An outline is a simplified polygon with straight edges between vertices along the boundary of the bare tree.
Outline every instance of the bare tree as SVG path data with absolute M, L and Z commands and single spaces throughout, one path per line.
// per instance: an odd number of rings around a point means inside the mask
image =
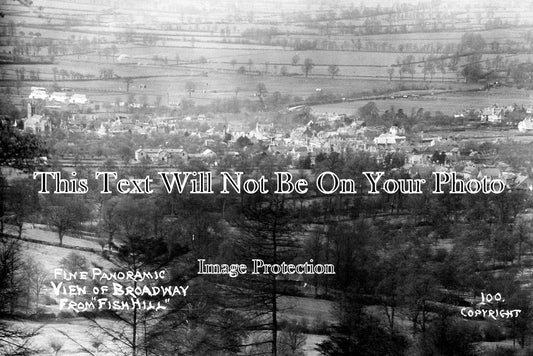
M 256 89 L 256 94 L 260 101 L 264 109 L 266 106 L 264 102 L 264 97 L 268 91 L 267 90 L 266 85 L 263 83 L 261 82 L 257 84 Z
M 527 224 L 529 223 L 523 219 L 517 219 L 514 225 L 513 233 L 517 242 L 517 252 L 518 264 L 521 265 L 522 260 L 522 256 L 527 248 L 530 248 L 532 244 L 533 229 L 531 228 L 531 224 Z
M 23 285 L 24 279 L 20 272 L 23 266 L 23 262 L 20 242 L 15 239 L 4 237 L 0 239 L 0 305 L 1 305 L 8 309 L 8 313 L 14 313 L 18 300 L 23 291 Z
M 446 62 L 445 60 L 441 58 L 442 59 L 437 60 L 436 65 L 436 69 L 438 69 L 441 73 L 441 81 L 444 81 L 444 76 L 446 73 Z
M 42 265 L 28 258 L 23 265 L 23 270 L 25 278 L 27 285 L 27 291 L 28 293 L 26 306 L 29 308 L 29 300 L 32 293 L 35 298 L 35 309 L 38 310 L 39 299 L 42 289 L 49 279 L 49 275 Z
M 127 92 L 129 92 L 130 85 L 133 83 L 133 79 L 128 77 L 128 78 L 125 79 L 126 89 Z
M 290 326 L 281 332 L 279 339 L 279 351 L 280 355 L 293 356 L 304 356 L 303 348 L 305 345 L 307 337 L 303 332 L 301 332 L 297 326 Z
M 195 83 L 191 81 L 187 81 L 185 84 L 185 88 L 189 95 L 190 98 L 192 94 L 196 89 L 196 85 Z
M 17 180 L 8 187 L 8 194 L 6 198 L 6 205 L 7 211 L 11 213 L 12 217 L 10 220 L 14 225 L 18 227 L 18 237 L 22 237 L 23 226 L 30 216 L 37 211 L 39 206 L 37 192 L 34 186 L 34 182 L 27 180 Z
M 63 196 L 55 194 L 49 194 L 45 203 L 44 214 L 49 225 L 56 230 L 59 240 L 59 244 L 62 245 L 64 236 L 68 232 L 76 232 L 81 226 L 81 222 L 89 220 L 90 213 L 88 208 L 83 200 L 79 198 L 74 198 L 71 196 Z
M 413 55 L 409 55 L 403 60 L 402 65 L 402 69 L 403 71 L 409 73 L 407 74 L 411 74 L 412 80 L 414 79 L 414 75 L 416 72 L 416 66 L 414 62 L 415 61 L 415 57 Z
M 338 74 L 340 70 L 338 66 L 333 64 L 328 66 L 328 72 L 330 75 L 332 79 Z
M 389 81 L 392 81 L 392 79 L 394 72 L 394 67 L 391 66 L 387 68 L 387 73 L 389 77 Z
M 15 239 L 0 236 L 0 314 L 13 314 L 15 310 L 15 306 L 24 292 L 24 284 L 28 282 L 24 275 L 24 263 L 22 259 L 22 254 L 19 241 Z M 40 328 L 26 328 L 14 325 L 11 321 L 0 320 L 0 351 L 2 355 L 9 356 L 28 356 L 40 353 L 31 343 L 31 339 L 39 333 Z
M 314 68 L 314 64 L 311 58 L 306 58 L 302 66 L 302 70 L 304 73 L 306 78 L 307 78 L 310 71 Z
M 300 59 L 299 55 L 297 54 L 293 56 L 291 62 L 293 66 L 295 66 L 299 63 Z
M 113 244 L 115 235 L 120 231 L 120 225 L 118 219 L 117 211 L 116 207 L 120 200 L 118 197 L 112 197 L 104 202 L 101 213 L 99 224 L 100 231 L 107 233 L 107 239 L 104 239 L 104 246 Z

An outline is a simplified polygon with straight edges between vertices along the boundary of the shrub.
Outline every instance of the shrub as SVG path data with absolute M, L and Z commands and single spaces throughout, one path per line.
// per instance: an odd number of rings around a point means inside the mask
M 49 345 L 52 349 L 54 352 L 56 356 L 63 347 L 64 343 L 64 342 L 60 340 L 56 339 L 53 339 L 49 341 Z
M 66 311 L 61 311 L 57 316 L 57 318 L 64 319 L 70 318 L 74 318 L 75 316 L 72 312 Z
M 498 346 L 494 349 L 490 350 L 485 354 L 488 356 L 512 356 L 516 355 L 516 351 L 512 348 L 510 348 L 502 346 Z
M 47 295 L 42 295 L 41 297 L 40 295 L 41 303 L 42 303 L 46 305 L 57 305 L 58 303 L 55 299 Z
M 37 321 L 42 321 L 51 320 L 56 318 L 56 315 L 53 313 L 48 313 L 40 312 L 30 316 L 29 319 Z
M 480 330 L 483 336 L 483 340 L 489 342 L 494 342 L 503 340 L 506 338 L 505 333 L 502 329 L 502 328 L 497 325 L 494 323 L 490 323 Z
M 325 321 L 320 318 L 316 318 L 313 322 L 311 326 L 309 331 L 314 334 L 324 335 L 328 334 L 329 327 L 329 323 Z

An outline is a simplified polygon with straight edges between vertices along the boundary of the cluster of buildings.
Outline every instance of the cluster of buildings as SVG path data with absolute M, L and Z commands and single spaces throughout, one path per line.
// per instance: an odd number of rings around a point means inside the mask
M 453 116 L 456 118 L 464 118 L 473 114 L 479 118 L 482 123 L 492 124 L 496 125 L 504 123 L 509 123 L 505 116 L 512 113 L 518 109 L 525 110 L 526 116 L 522 121 L 518 123 L 518 130 L 521 132 L 533 131 L 533 106 L 519 108 L 515 105 L 501 106 L 503 105 L 494 104 L 480 110 L 466 110 Z
M 230 136 L 230 144 L 244 138 L 267 149 L 271 154 L 290 157 L 295 165 L 301 160 L 309 158 L 311 166 L 315 164 L 315 160 L 319 153 L 364 151 L 374 154 L 380 160 L 385 160 L 390 153 L 401 152 L 405 157 L 404 169 L 413 176 L 430 176 L 435 171 L 456 171 L 458 176 L 466 179 L 486 177 L 493 179 L 497 178 L 504 180 L 508 186 L 533 191 L 533 179 L 523 172 L 517 171 L 503 161 L 492 164 L 483 163 L 483 155 L 475 151 L 466 151 L 461 148 L 460 141 L 453 138 L 445 138 L 421 134 L 408 140 L 402 127 L 393 126 L 388 128 L 367 126 L 364 122 L 354 117 L 332 113 L 322 113 L 306 124 L 295 128 L 287 132 L 279 130 L 272 124 L 263 124 L 257 123 L 254 129 L 246 130 L 242 125 L 236 126 L 229 125 L 219 129 L 211 128 L 205 132 L 196 134 L 205 139 L 205 150 L 197 154 L 189 154 L 182 149 L 159 148 L 155 149 L 139 149 L 136 153 L 136 161 L 148 154 L 152 162 L 167 162 L 170 157 L 179 157 L 183 160 L 194 158 L 216 165 L 223 155 L 236 153 L 232 151 L 216 152 L 208 147 L 219 139 Z M 175 121 L 167 120 L 168 125 L 177 125 Z
M 391 153 L 401 153 L 405 158 L 405 169 L 413 175 L 424 175 L 435 170 L 452 170 L 467 178 L 484 174 L 506 180 L 510 185 L 532 189 L 531 179 L 522 173 L 515 171 L 503 162 L 499 162 L 497 166 L 484 166 L 482 154 L 474 151 L 463 152 L 460 141 L 454 138 L 445 138 L 421 134 L 407 138 L 402 127 L 369 126 L 362 120 L 354 116 L 327 112 L 319 113 L 315 112 L 307 123 L 291 129 L 283 130 L 271 123 L 256 123 L 254 128 L 241 124 L 216 123 L 204 115 L 183 118 L 173 117 L 150 117 L 136 118 L 132 115 L 100 113 L 90 114 L 75 114 L 65 123 L 63 128 L 85 132 L 92 131 L 100 136 L 116 135 L 126 133 L 145 135 L 156 133 L 196 137 L 205 144 L 194 152 L 188 152 L 182 147 L 175 148 L 163 147 L 141 147 L 135 151 L 134 162 L 149 162 L 153 164 L 168 164 L 193 159 L 199 159 L 211 165 L 218 165 L 225 155 L 235 156 L 240 149 L 247 150 L 250 144 L 254 147 L 263 147 L 261 151 L 291 159 L 295 166 L 301 165 L 301 160 L 306 160 L 310 166 L 315 165 L 317 155 L 335 152 L 342 154 L 357 151 L 367 151 L 383 161 Z M 51 120 L 41 115 L 32 114 L 28 104 L 28 114 L 24 124 L 36 132 L 46 132 L 52 129 Z M 492 123 L 508 109 L 494 106 L 481 112 Z M 523 132 L 533 129 L 533 119 L 527 117 L 517 127 Z
M 85 94 L 79 94 L 75 93 L 69 96 L 67 92 L 63 91 L 55 92 L 48 94 L 45 88 L 39 87 L 31 87 L 31 91 L 28 98 L 32 100 L 42 100 L 51 102 L 55 102 L 65 104 L 87 104 L 88 100 Z
M 32 113 L 32 107 L 30 103 L 27 103 L 27 114 L 24 120 L 24 128 L 30 130 L 35 133 L 48 133 L 52 131 L 52 126 L 50 118 L 44 115 L 40 115 Z
M 216 152 L 206 147 L 201 153 L 188 153 L 182 148 L 173 148 L 159 147 L 157 148 L 140 148 L 135 151 L 135 162 L 147 162 L 155 164 L 168 164 L 180 162 L 184 162 L 185 163 L 192 159 L 203 161 L 207 163 L 215 163 L 217 156 Z
M 492 124 L 500 124 L 504 121 L 506 113 L 510 113 L 514 112 L 516 108 L 514 105 L 506 106 L 493 105 L 483 109 L 480 114 L 480 118 L 482 122 L 486 122 Z M 518 123 L 517 127 L 520 132 L 524 133 L 529 131 L 533 131 L 533 116 L 528 116 Z M 533 107 L 529 107 L 525 109 L 527 115 L 533 115 Z
M 514 106 L 510 106 L 506 107 L 494 104 L 494 105 L 488 107 L 481 110 L 480 117 L 481 121 L 496 124 L 504 122 L 505 113 L 506 111 L 510 112 L 514 111 Z

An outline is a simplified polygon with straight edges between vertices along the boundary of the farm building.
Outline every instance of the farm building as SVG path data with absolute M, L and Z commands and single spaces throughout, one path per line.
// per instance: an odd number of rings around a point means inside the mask
M 162 162 L 168 162 L 172 159 L 178 159 L 187 160 L 188 156 L 186 152 L 182 149 L 156 148 L 141 148 L 135 151 L 135 161 L 139 162 L 146 159 L 153 163 Z

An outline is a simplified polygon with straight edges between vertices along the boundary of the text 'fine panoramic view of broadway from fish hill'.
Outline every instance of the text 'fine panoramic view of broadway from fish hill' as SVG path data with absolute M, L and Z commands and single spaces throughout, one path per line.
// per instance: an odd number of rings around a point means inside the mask
M 262 356 L 532 356 L 533 348 L 533 0 L 0 0 L 0 356 Z

